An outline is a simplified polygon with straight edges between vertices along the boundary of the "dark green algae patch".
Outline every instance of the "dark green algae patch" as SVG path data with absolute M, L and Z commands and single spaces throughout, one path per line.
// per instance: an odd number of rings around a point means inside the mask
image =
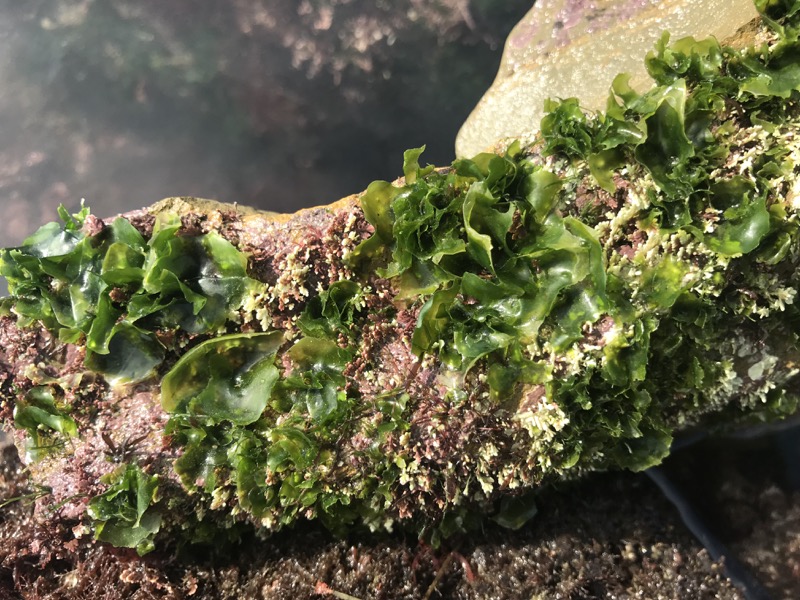
M 113 384 L 135 383 L 151 377 L 165 358 L 165 346 L 156 336 L 156 331 L 178 328 L 192 334 L 213 332 L 223 326 L 253 281 L 246 274 L 247 259 L 227 241 L 215 232 L 195 237 L 176 235 L 182 224 L 175 214 L 159 218 L 149 241 L 124 218 L 119 218 L 93 236 L 81 231 L 90 215 L 86 207 L 73 216 L 60 209 L 63 224 L 53 223 L 44 226 L 18 248 L 2 250 L 0 272 L 8 280 L 11 297 L 2 305 L 17 316 L 17 323 L 23 328 L 39 324 L 65 343 L 79 343 L 86 347 L 86 367 L 103 375 Z
M 220 234 L 187 235 L 176 216 L 160 215 L 149 239 L 122 217 L 95 233 L 87 209 L 41 229 L 19 248 L 2 251 L 0 267 L 13 295 L 1 305 L 20 327 L 43 326 L 64 343 L 85 347 L 85 368 L 122 387 L 160 379 L 161 407 L 170 415 L 164 438 L 179 454 L 172 467 L 181 485 L 202 507 L 190 525 L 173 514 L 187 506 L 170 473 L 149 473 L 150 466 L 133 458 L 107 475 L 105 492 L 91 500 L 88 511 L 97 539 L 147 552 L 159 531 L 176 522 L 190 540 L 203 541 L 244 519 L 270 530 L 316 517 L 337 533 L 358 523 L 375 529 L 408 526 L 434 541 L 477 525 L 487 512 L 503 525 L 517 528 L 536 511 L 527 493 L 541 484 L 596 469 L 646 469 L 666 457 L 675 431 L 772 419 L 796 412 L 798 401 L 798 231 L 800 142 L 797 138 L 800 91 L 800 3 L 757 3 L 771 32 L 764 46 L 744 53 L 706 41 L 663 39 L 646 60 L 656 87 L 640 95 L 620 75 L 614 81 L 605 114 L 586 115 L 573 98 L 550 104 L 536 145 L 458 160 L 445 170 L 419 166 L 421 148 L 405 153 L 403 181 L 373 183 L 361 198 L 361 207 L 374 232 L 342 257 L 344 278 L 312 290 L 282 330 L 252 315 L 269 311 L 264 299 L 278 287 L 258 280 L 248 268 L 248 257 Z M 54 382 L 29 389 L 15 401 L 14 419 L 39 451 L 80 434 Z M 393 368 L 378 363 L 368 331 L 391 332 L 410 358 Z M 410 326 L 399 321 L 400 314 L 414 315 Z

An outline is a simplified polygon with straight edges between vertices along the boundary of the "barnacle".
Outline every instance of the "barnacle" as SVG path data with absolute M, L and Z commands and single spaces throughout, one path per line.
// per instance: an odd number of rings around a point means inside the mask
M 246 520 L 264 533 L 315 517 L 337 532 L 348 526 L 409 527 L 435 540 L 477 524 L 487 512 L 504 525 L 517 526 L 533 513 L 524 496 L 538 486 L 593 469 L 645 469 L 665 458 L 676 431 L 780 418 L 798 407 L 798 220 L 800 3 L 760 3 L 769 44 L 743 52 L 709 41 L 662 39 L 645 61 L 656 86 L 639 94 L 619 75 L 604 113 L 586 114 L 574 98 L 550 103 L 534 144 L 457 160 L 448 168 L 420 167 L 421 148 L 405 152 L 402 180 L 373 183 L 360 197 L 283 218 L 207 203 L 181 202 L 188 212 L 176 217 L 167 204 L 102 224 L 83 210 L 0 255 L 12 296 L 3 303 L 1 363 L 5 371 L 4 407 L 13 407 L 18 442 L 69 439 L 31 457 L 31 473 L 68 509 L 61 518 L 87 518 L 74 490 L 92 497 L 87 514 L 99 539 L 147 552 L 165 531 L 199 541 Z M 113 425 L 140 441 L 129 465 L 116 466 L 101 458 L 105 430 Z M 19 335 L 39 325 L 33 365 Z

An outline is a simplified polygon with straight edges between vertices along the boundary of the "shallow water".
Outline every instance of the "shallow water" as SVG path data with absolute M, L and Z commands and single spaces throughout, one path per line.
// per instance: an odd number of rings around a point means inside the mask
M 330 202 L 364 188 L 373 179 L 394 177 L 401 172 L 403 149 L 428 143 L 427 160 L 439 164 L 451 161 L 456 131 L 494 76 L 505 36 L 531 4 L 529 0 L 490 2 L 447 0 L 432 3 L 325 0 L 317 2 L 211 0 L 199 4 L 190 0 L 158 1 L 32 0 L 0 4 L 0 225 L 0 246 L 15 245 L 42 223 L 53 220 L 58 203 L 75 209 L 83 197 L 96 215 L 105 216 L 144 206 L 169 195 L 194 195 L 281 211 Z

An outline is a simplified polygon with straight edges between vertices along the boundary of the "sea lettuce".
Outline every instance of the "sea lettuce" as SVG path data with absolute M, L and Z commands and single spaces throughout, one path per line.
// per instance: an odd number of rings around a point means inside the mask
M 104 478 L 108 488 L 89 502 L 87 513 L 92 520 L 96 539 L 107 542 L 118 547 L 135 548 L 140 556 L 151 552 L 154 548 L 154 537 L 160 529 L 162 519 L 161 514 L 155 506 L 158 502 L 159 482 L 158 475 L 149 475 L 138 466 L 133 464 L 126 464 Z
M 559 192 L 564 182 L 551 172 L 527 160 L 516 145 L 504 156 L 484 154 L 456 161 L 449 173 L 432 172 L 401 187 L 395 195 L 372 196 L 369 189 L 361 201 L 365 205 L 389 201 L 393 223 L 390 259 L 383 275 L 398 277 L 403 297 L 426 292 L 430 294 L 420 311 L 411 349 L 420 356 L 431 351 L 436 342 L 443 341 L 438 353 L 452 367 L 466 372 L 486 356 L 508 354 L 518 342 L 530 343 L 548 319 L 559 315 L 551 330 L 553 346 L 560 349 L 579 336 L 582 324 L 598 319 L 605 305 L 605 270 L 596 234 L 576 219 L 559 215 Z M 418 151 L 405 156 L 408 170 L 410 157 L 418 158 Z
M 25 429 L 28 434 L 26 449 L 29 459 L 36 460 L 46 455 L 49 451 L 58 447 L 70 438 L 78 437 L 78 428 L 74 419 L 69 416 L 69 407 L 58 401 L 56 390 L 50 386 L 39 386 L 31 389 L 22 396 L 15 404 L 13 414 L 14 426 L 19 429 Z
M 279 332 L 255 334 L 237 334 L 219 337 L 206 341 L 183 355 L 161 382 L 161 406 L 169 413 L 178 412 L 207 417 L 216 422 L 228 421 L 236 425 L 247 425 L 257 420 L 266 406 L 272 389 L 278 378 L 278 370 L 274 364 L 275 355 L 283 342 L 283 335 Z
M 118 218 L 91 236 L 83 231 L 90 210 L 84 206 L 78 214 L 71 215 L 61 208 L 62 225 L 52 223 L 44 226 L 19 247 L 0 251 L 0 273 L 8 279 L 11 296 L 6 304 L 17 317 L 20 326 L 28 327 L 38 322 L 64 342 L 85 344 L 87 368 L 103 374 L 113 384 L 133 383 L 152 376 L 164 358 L 166 349 L 156 332 L 181 329 L 191 334 L 208 333 L 222 327 L 256 283 L 247 274 L 247 257 L 216 232 L 195 236 L 180 235 L 180 219 L 173 215 L 160 216 L 156 223 L 152 237 L 148 240 L 124 218 Z
M 354 336 L 353 328 L 357 315 L 364 310 L 364 291 L 362 286 L 352 280 L 343 280 L 335 282 L 317 296 L 310 299 L 297 323 L 298 327 L 305 335 L 318 338 L 331 338 L 340 334 L 350 337 Z
M 307 414 L 314 424 L 333 426 L 333 420 L 340 421 L 350 404 L 344 389 L 346 380 L 342 373 L 345 367 L 352 358 L 352 352 L 341 348 L 334 342 L 330 340 L 305 337 L 293 345 L 286 353 L 294 366 L 292 374 L 281 381 L 276 391 L 275 406 L 281 406 L 288 412 L 294 409 Z

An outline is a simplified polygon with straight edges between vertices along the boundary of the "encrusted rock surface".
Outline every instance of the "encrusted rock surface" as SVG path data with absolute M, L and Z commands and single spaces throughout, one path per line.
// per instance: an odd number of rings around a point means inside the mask
M 331 598 L 331 590 L 363 600 L 417 600 L 424 597 L 481 600 L 488 598 L 519 599 L 563 597 L 589 599 L 646 597 L 653 600 L 691 599 L 740 600 L 743 596 L 723 577 L 721 564 L 712 562 L 679 521 L 674 511 L 646 480 L 628 475 L 596 476 L 548 493 L 539 500 L 539 520 L 517 532 L 491 531 L 453 540 L 438 550 L 401 536 L 353 536 L 337 540 L 318 528 L 301 527 L 261 543 L 246 537 L 240 544 L 218 549 L 203 547 L 174 555 L 170 549 L 160 549 L 142 561 L 130 551 L 119 551 L 87 539 L 76 541 L 68 529 L 44 527 L 33 517 L 31 503 L 24 501 L 8 505 L 0 513 L 0 595 L 25 600 L 69 600 L 89 597 L 107 600 L 183 599 L 234 600 L 242 597 L 269 600 L 305 600 Z M 12 448 L 5 448 L 0 479 L 0 497 L 24 496 L 32 491 Z

